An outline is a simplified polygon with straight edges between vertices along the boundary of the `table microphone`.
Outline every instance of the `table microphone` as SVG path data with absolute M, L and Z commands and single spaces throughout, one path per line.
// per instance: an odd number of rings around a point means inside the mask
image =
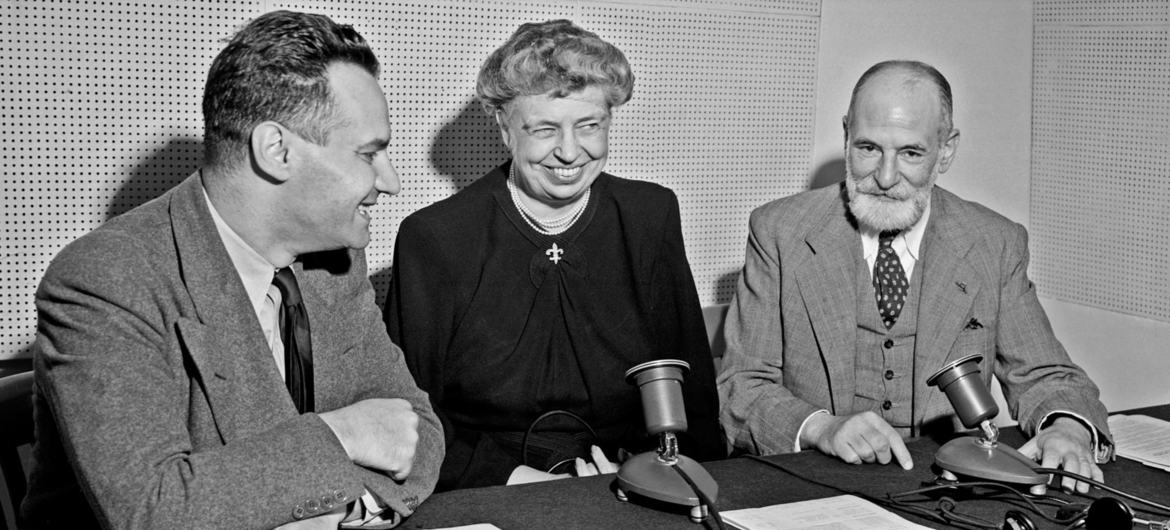
M 639 386 L 647 432 L 660 438 L 658 449 L 633 456 L 624 462 L 618 471 L 616 496 L 623 501 L 629 501 L 628 491 L 666 503 L 691 506 L 690 519 L 697 524 L 706 519 L 717 495 L 718 487 L 707 471 L 697 462 L 679 453 L 676 433 L 686 431 L 688 427 L 682 393 L 683 376 L 689 369 L 689 364 L 682 360 L 664 359 L 643 363 L 629 369 L 625 374 L 626 382 Z
M 981 436 L 963 436 L 949 441 L 936 452 L 935 462 L 942 471 L 941 478 L 955 482 L 960 475 L 999 482 L 1032 486 L 1034 494 L 1042 494 L 1049 477 L 1033 470 L 1038 467 L 1036 463 L 1013 448 L 998 442 L 999 429 L 989 421 L 998 414 L 999 410 L 980 374 L 979 364 L 983 357 L 977 354 L 964 357 L 948 364 L 926 379 L 926 383 L 931 386 L 937 386 L 944 392 L 963 425 L 969 429 L 980 427 Z

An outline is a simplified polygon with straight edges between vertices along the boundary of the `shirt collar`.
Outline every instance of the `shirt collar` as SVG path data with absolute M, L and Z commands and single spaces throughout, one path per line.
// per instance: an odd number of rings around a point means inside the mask
M 896 252 L 906 251 L 916 261 L 920 259 L 920 248 L 931 212 L 931 206 L 930 195 L 922 215 L 916 223 L 909 228 L 900 232 L 892 244 Z M 878 232 L 862 226 L 861 233 L 864 258 L 868 261 L 873 259 L 877 255 L 878 245 Z
M 240 237 L 226 222 L 220 215 L 210 200 L 204 188 L 203 195 L 209 209 L 219 235 L 243 284 L 249 300 L 258 315 L 266 299 L 268 289 L 272 282 L 276 268 Z

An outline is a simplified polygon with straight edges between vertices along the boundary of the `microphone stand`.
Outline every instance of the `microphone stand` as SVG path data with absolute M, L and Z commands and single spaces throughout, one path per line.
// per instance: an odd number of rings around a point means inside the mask
M 687 426 L 681 391 L 683 375 L 690 365 L 681 360 L 655 360 L 635 366 L 626 372 L 626 381 L 639 385 L 648 432 L 659 435 L 658 450 L 638 454 L 625 461 L 618 471 L 616 495 L 619 500 L 628 501 L 630 492 L 667 503 L 691 506 L 689 517 L 692 522 L 701 523 L 709 516 L 708 502 L 714 502 L 719 488 L 705 469 L 696 461 L 679 453 L 676 432 L 686 432 Z

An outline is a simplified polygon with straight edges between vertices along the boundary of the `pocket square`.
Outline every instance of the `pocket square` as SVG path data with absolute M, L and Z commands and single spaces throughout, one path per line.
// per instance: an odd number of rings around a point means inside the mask
M 982 329 L 983 326 L 977 319 L 973 318 L 966 324 L 965 329 Z

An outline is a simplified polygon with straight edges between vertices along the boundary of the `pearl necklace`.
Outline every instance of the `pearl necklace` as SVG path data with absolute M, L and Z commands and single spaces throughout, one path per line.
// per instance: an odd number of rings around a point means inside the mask
M 513 203 L 520 212 L 522 217 L 528 225 L 536 231 L 544 235 L 557 235 L 566 231 L 580 218 L 588 203 L 591 193 L 591 188 L 587 190 L 572 210 L 562 216 L 551 219 L 543 220 L 534 215 L 521 199 L 519 187 L 516 183 L 515 167 L 513 163 L 510 169 L 507 185 Z

